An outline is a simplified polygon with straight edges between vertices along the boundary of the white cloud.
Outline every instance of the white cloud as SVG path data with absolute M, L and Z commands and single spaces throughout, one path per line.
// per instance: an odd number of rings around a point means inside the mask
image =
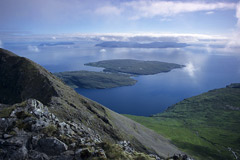
M 187 63 L 185 68 L 184 69 L 185 73 L 186 71 L 190 77 L 195 77 L 195 73 L 197 70 L 195 66 L 190 62 L 188 63 Z
M 106 51 L 106 49 L 102 49 L 98 52 L 103 53 L 107 52 Z
M 105 15 L 109 16 L 110 14 L 110 16 L 113 15 L 120 15 L 122 11 L 121 9 L 114 6 L 104 6 L 100 8 L 97 8 L 95 11 L 96 14 L 101 15 Z
M 235 15 L 237 19 L 237 23 L 236 26 L 237 28 L 233 33 L 225 49 L 225 50 L 229 50 L 229 49 L 238 47 L 239 49 L 240 45 L 240 2 L 238 2 L 238 4 L 236 6 L 236 15 Z
M 213 35 L 195 34 L 175 34 L 173 33 L 169 34 L 165 34 L 147 33 L 136 34 L 130 33 L 114 34 L 108 33 L 110 34 L 103 34 L 87 35 L 90 36 L 93 38 L 98 39 L 102 41 L 127 41 L 144 42 L 163 41 L 168 41 L 166 42 L 173 41 L 177 42 L 194 43 L 198 42 L 201 40 L 222 40 L 226 40 L 227 38 L 223 36 Z M 80 36 L 82 35 L 77 35 Z
M 206 15 L 210 15 L 215 13 L 212 11 L 208 11 L 210 12 L 206 12 Z
M 210 11 L 222 9 L 235 9 L 236 4 L 234 3 L 226 3 L 220 2 L 216 3 L 196 2 L 185 2 L 179 1 L 175 2 L 171 1 L 151 1 L 143 0 L 141 1 L 134 1 L 125 3 L 125 6 L 128 7 L 136 12 L 136 15 L 133 16 L 135 19 L 145 17 L 163 16 L 167 17 L 168 16 L 173 16 L 182 13 L 192 12 L 203 11 Z
M 1 40 L 0 41 L 0 48 L 3 48 L 3 44 Z
M 38 47 L 36 46 L 29 45 L 28 48 L 29 51 L 34 52 L 39 52 L 40 51 Z
M 239 31 L 240 29 L 240 2 L 239 2 L 236 7 L 236 17 L 238 20 L 237 24 Z
M 163 22 L 167 22 L 172 21 L 172 19 L 164 17 L 165 18 L 161 18 L 162 23 Z

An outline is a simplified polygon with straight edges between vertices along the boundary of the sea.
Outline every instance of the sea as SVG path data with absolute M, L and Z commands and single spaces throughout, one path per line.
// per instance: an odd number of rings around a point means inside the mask
M 223 47 L 211 47 L 208 45 L 192 45 L 182 48 L 161 48 L 157 49 L 141 48 L 105 48 L 94 46 L 100 42 L 96 41 L 81 40 L 71 43 L 50 44 L 36 41 L 12 42 L 4 43 L 4 48 L 9 50 L 21 56 L 26 57 L 43 66 L 49 71 L 53 73 L 57 72 L 82 70 L 97 71 L 101 72 L 103 68 L 90 67 L 84 65 L 85 63 L 113 59 L 127 59 L 150 60 L 175 63 L 185 65 L 186 67 L 173 70 L 169 72 L 152 75 L 147 75 L 132 77 L 138 81 L 134 86 L 127 86 L 108 89 L 86 89 L 80 88 L 75 90 L 80 94 L 101 104 L 121 114 L 127 114 L 143 116 L 150 116 L 154 114 L 162 112 L 171 106 L 184 99 L 206 92 L 210 90 L 224 87 L 229 84 L 240 82 L 240 52 L 238 53 Z

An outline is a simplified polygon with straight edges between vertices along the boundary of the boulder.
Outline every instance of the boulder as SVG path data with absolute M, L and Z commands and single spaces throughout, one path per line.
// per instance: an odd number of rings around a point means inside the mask
M 68 149 L 68 146 L 66 144 L 54 137 L 48 137 L 46 138 L 42 138 L 38 141 L 38 145 L 37 150 L 39 150 L 39 151 L 47 154 L 48 155 L 58 155 L 60 154 Z

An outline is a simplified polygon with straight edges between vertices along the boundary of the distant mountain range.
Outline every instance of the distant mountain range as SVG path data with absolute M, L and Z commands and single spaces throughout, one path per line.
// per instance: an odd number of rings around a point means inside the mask
M 190 45 L 185 43 L 169 42 L 156 42 L 146 43 L 130 42 L 114 41 L 106 41 L 108 42 L 104 42 L 97 44 L 96 45 L 96 46 L 110 48 L 181 48 L 189 46 Z
M 72 42 L 45 42 L 47 43 L 42 43 L 38 45 L 41 46 L 52 46 L 65 45 L 73 45 L 76 43 Z

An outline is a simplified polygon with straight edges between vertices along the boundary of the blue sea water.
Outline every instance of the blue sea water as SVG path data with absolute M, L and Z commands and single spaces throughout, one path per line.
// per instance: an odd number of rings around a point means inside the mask
M 83 65 L 86 63 L 109 59 L 125 59 L 154 60 L 177 63 L 186 65 L 186 68 L 175 69 L 170 72 L 152 75 L 133 77 L 138 81 L 136 85 L 109 89 L 76 89 L 77 92 L 121 114 L 129 114 L 147 116 L 164 111 L 168 107 L 186 98 L 197 95 L 212 89 L 224 87 L 231 83 L 240 82 L 240 54 L 236 54 L 228 53 L 228 51 L 214 48 L 209 51 L 209 48 L 199 47 L 174 48 L 162 49 L 142 49 L 120 48 L 103 48 L 95 46 L 96 42 L 74 42 L 74 45 L 41 46 L 36 42 L 33 44 L 28 42 L 19 44 L 19 43 L 14 44 L 10 43 L 5 45 L 5 48 L 17 53 L 18 55 L 27 57 L 43 66 L 51 72 L 57 72 L 79 70 L 86 70 L 101 71 L 102 69 Z

